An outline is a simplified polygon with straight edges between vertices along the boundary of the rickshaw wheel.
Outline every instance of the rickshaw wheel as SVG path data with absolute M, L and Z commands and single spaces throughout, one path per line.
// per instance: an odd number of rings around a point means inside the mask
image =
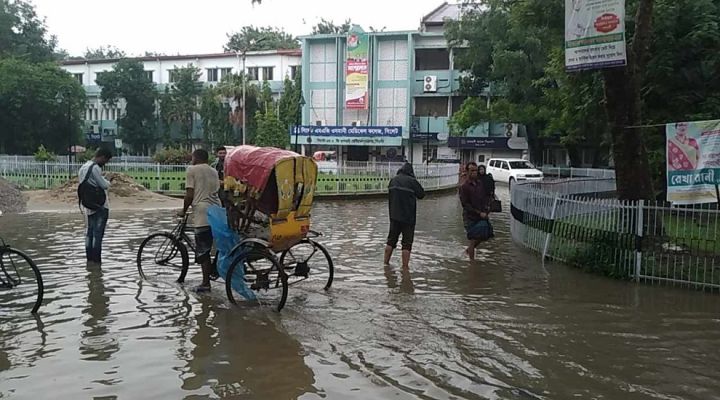
M 176 282 L 183 283 L 187 273 L 189 265 L 189 258 L 186 246 L 169 233 L 162 232 L 149 235 L 141 244 L 137 256 L 137 265 L 140 276 L 144 279 L 149 281 L 165 279 L 169 276 L 177 276 Z
M 258 303 L 265 305 L 270 305 L 279 312 L 285 305 L 288 293 L 288 276 L 280 266 L 276 256 L 268 249 L 255 244 L 248 247 L 243 256 L 237 257 L 228 270 L 225 282 L 227 295 L 231 303 L 236 304 L 241 297 L 233 288 L 234 285 L 245 285 L 256 294 Z
M 285 271 L 289 276 L 290 286 L 305 280 L 320 281 L 325 283 L 324 290 L 329 290 L 333 282 L 334 276 L 334 263 L 328 251 L 325 246 L 312 239 L 307 238 L 288 249 L 283 251 L 280 257 L 280 263 Z

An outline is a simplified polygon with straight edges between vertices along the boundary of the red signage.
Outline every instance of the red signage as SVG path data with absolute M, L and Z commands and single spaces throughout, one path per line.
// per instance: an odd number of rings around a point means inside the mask
M 605 13 L 597 18 L 594 24 L 595 29 L 599 32 L 604 33 L 608 33 L 614 31 L 620 24 L 620 19 L 617 15 L 609 13 Z

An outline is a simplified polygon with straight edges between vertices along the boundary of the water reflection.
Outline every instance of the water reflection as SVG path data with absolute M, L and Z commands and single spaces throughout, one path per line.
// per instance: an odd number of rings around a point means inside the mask
M 108 321 L 110 300 L 103 282 L 103 271 L 98 265 L 92 264 L 88 264 L 86 268 L 87 273 L 86 280 L 88 288 L 87 301 L 87 306 L 81 311 L 86 317 L 83 323 L 84 329 L 81 333 L 80 348 L 80 352 L 84 360 L 93 361 L 105 361 L 110 359 L 119 349 L 119 345 L 118 341 L 110 332 L 109 326 L 114 321 Z
M 397 269 L 400 271 L 401 278 L 400 280 L 399 291 L 402 293 L 409 294 L 413 294 L 415 290 L 414 284 L 412 280 L 410 269 L 406 269 L 401 267 Z M 387 280 L 387 286 L 392 289 L 398 288 L 398 279 L 396 269 L 391 266 L 387 265 L 384 266 L 385 276 Z

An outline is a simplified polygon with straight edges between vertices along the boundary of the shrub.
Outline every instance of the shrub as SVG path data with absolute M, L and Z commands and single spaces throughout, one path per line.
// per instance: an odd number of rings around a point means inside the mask
M 76 162 L 80 163 L 84 163 L 94 158 L 95 152 L 95 150 L 91 149 L 86 149 L 84 152 L 76 154 Z
M 191 160 L 191 153 L 187 150 L 175 148 L 168 148 L 157 151 L 153 157 L 154 161 L 161 164 L 178 164 L 176 165 L 188 164 Z
M 39 149 L 34 153 L 34 157 L 36 161 L 57 161 L 57 156 L 53 153 L 47 150 L 44 146 L 45 145 L 41 145 L 37 148 Z

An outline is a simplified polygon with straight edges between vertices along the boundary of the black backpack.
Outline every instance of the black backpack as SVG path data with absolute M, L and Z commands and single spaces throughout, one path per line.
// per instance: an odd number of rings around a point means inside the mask
M 91 176 L 92 170 L 98 164 L 93 163 L 89 168 L 83 181 L 79 185 L 77 190 L 78 194 L 79 203 L 86 208 L 94 211 L 104 207 L 106 200 L 106 194 L 104 190 L 98 187 L 91 185 L 88 181 Z

